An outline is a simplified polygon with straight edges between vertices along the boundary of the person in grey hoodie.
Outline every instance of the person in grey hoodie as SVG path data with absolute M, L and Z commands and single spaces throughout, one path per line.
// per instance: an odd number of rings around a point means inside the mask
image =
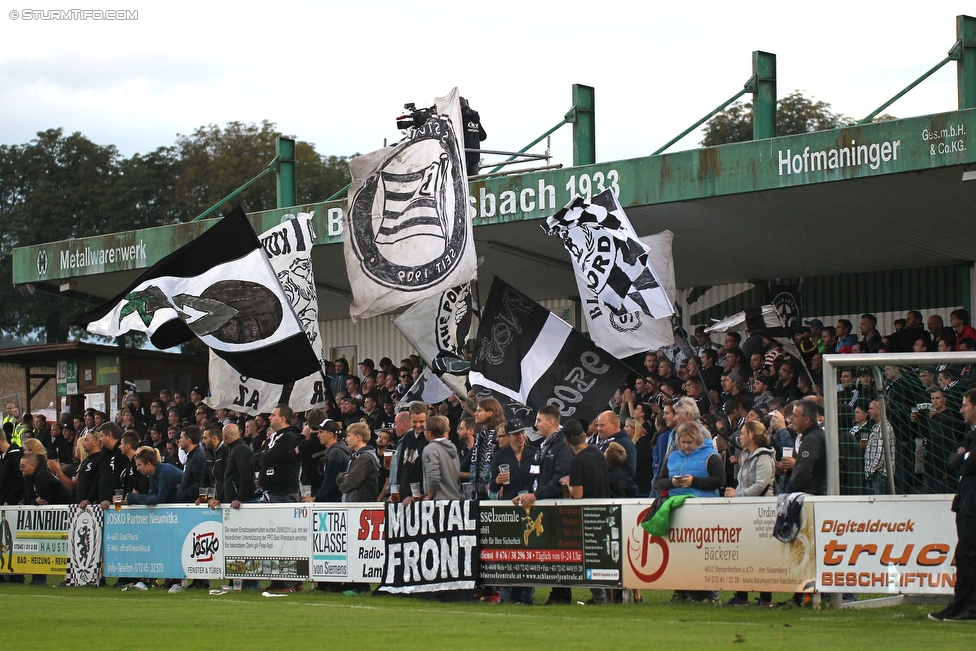
M 367 445 L 371 437 L 371 431 L 368 425 L 360 422 L 351 424 L 346 430 L 345 442 L 351 454 L 348 470 L 337 477 L 338 490 L 342 493 L 342 502 L 372 502 L 376 501 L 378 490 L 379 461 L 374 449 Z
M 741 442 L 743 449 L 738 458 L 739 469 L 737 476 L 738 484 L 737 488 L 725 488 L 725 497 L 747 497 L 775 495 L 775 453 L 771 446 L 769 437 L 762 423 L 757 421 L 750 421 L 745 423 L 741 431 Z
M 447 418 L 443 416 L 434 416 L 427 419 L 424 435 L 430 443 L 424 448 L 422 459 L 426 499 L 447 500 L 461 500 L 459 473 L 460 467 L 457 449 L 451 441 L 447 438 L 450 426 Z

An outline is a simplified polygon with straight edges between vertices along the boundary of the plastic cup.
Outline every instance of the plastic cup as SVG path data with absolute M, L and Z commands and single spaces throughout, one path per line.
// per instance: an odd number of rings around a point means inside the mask
M 391 467 L 391 463 L 394 455 L 393 451 L 388 450 L 384 453 L 383 460 L 384 468 L 388 471 Z
M 785 447 L 787 448 L 783 448 L 782 454 L 783 458 L 792 458 L 794 455 L 794 450 L 791 448 Z
M 496 482 L 499 484 L 506 485 L 510 483 L 510 478 L 509 474 L 510 472 L 510 468 L 509 464 L 501 464 L 498 466 L 499 472 L 499 478 L 501 475 L 505 475 L 504 482 L 500 479 Z
M 300 487 L 300 493 L 302 498 L 311 496 L 311 484 L 302 484 Z
M 113 503 L 116 511 L 121 511 L 123 496 L 124 498 L 124 492 L 121 488 L 114 491 L 113 498 Z
M 234 592 L 242 592 L 242 586 L 243 582 L 242 578 L 233 578 L 233 586 Z
M 400 501 L 399 488 L 391 488 L 390 497 L 390 503 L 399 503 Z
M 199 490 L 199 496 L 202 500 L 206 501 L 206 500 L 208 496 L 208 489 L 205 487 L 200 487 Z
M 417 498 L 421 497 L 421 485 L 418 481 L 410 484 L 411 491 L 412 497 Z

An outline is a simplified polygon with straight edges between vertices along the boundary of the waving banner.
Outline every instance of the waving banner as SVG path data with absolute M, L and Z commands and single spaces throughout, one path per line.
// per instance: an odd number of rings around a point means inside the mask
M 319 362 L 255 233 L 242 209 L 238 207 L 196 239 L 162 259 L 119 294 L 96 309 L 79 316 L 73 323 L 93 333 L 115 337 L 131 331 L 147 332 L 154 346 L 165 349 L 189 341 L 196 336 L 242 375 L 280 384 L 294 381 L 320 370 Z
M 560 319 L 513 287 L 495 277 L 483 312 L 478 334 L 478 349 L 468 378 L 477 393 L 479 385 L 535 409 L 548 404 L 556 405 L 564 417 L 590 419 L 608 408 L 609 401 L 628 373 L 628 369 L 611 354 L 597 346 Z
M 405 139 L 396 144 L 353 159 L 349 164 L 352 177 L 343 243 L 346 267 L 354 298 L 349 311 L 352 320 L 383 314 L 437 294 L 477 277 L 472 221 L 468 214 L 468 189 L 463 151 L 463 133 L 457 87 L 445 97 L 437 98 L 435 109 L 423 125 L 412 129 Z
M 299 213 L 296 218 L 288 220 L 266 231 L 259 236 L 262 246 L 293 310 L 297 317 L 319 362 L 323 362 L 322 342 L 319 330 L 317 297 L 310 255 L 315 236 L 311 224 L 314 213 Z M 248 414 L 270 413 L 278 404 L 284 403 L 301 412 L 326 404 L 326 386 L 320 372 L 316 371 L 290 384 L 275 384 L 242 375 L 229 364 L 211 351 L 209 369 L 210 396 L 204 400 L 212 408 L 224 408 Z
M 472 290 L 468 282 L 418 302 L 394 320 L 394 324 L 404 336 L 430 365 L 436 375 L 458 395 L 464 399 L 467 395 L 466 384 L 470 363 L 463 360 L 463 348 L 471 329 L 474 311 Z
M 669 317 L 673 314 L 674 278 L 671 251 L 672 234 L 667 231 L 649 239 L 638 237 L 614 194 L 607 189 L 588 202 L 578 195 L 566 207 L 547 219 L 549 235 L 559 235 L 571 257 L 588 326 L 595 342 L 613 355 L 623 357 L 674 344 Z

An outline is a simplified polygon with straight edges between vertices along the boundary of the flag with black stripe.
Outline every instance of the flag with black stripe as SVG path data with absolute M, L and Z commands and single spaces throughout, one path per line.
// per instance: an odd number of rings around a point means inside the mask
M 311 260 L 311 251 L 316 237 L 311 225 L 315 213 L 299 212 L 295 217 L 277 224 L 261 233 L 259 239 L 295 314 L 300 322 L 321 366 L 324 362 L 318 315 L 317 295 Z M 210 395 L 203 400 L 213 409 L 222 408 L 250 414 L 271 413 L 278 404 L 287 404 L 297 413 L 326 405 L 330 399 L 328 386 L 319 370 L 293 382 L 282 385 L 244 376 L 211 350 L 209 365 Z
M 614 356 L 587 339 L 568 324 L 511 286 L 496 277 L 482 312 L 475 355 L 468 380 L 477 393 L 483 387 L 535 409 L 548 404 L 557 406 L 564 417 L 590 419 L 608 408 L 608 402 L 629 372 Z
M 133 331 L 146 332 L 155 347 L 166 349 L 198 338 L 242 375 L 278 384 L 288 383 L 318 371 L 319 362 L 255 232 L 242 209 L 238 207 L 195 239 L 155 264 L 119 294 L 99 307 L 77 317 L 74 324 L 96 334 L 114 337 Z

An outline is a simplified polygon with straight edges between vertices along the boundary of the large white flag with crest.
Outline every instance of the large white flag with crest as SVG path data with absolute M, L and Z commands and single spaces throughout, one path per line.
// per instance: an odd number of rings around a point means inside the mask
M 392 146 L 350 160 L 351 183 L 343 237 L 346 267 L 353 294 L 350 315 L 353 321 L 389 312 L 437 294 L 477 277 L 472 221 L 468 214 L 468 190 L 458 89 L 454 88 L 446 97 L 437 98 L 431 115 L 421 126 L 410 129 L 406 138 Z
M 670 345 L 674 343 L 670 317 L 674 314 L 673 301 L 675 290 L 673 264 L 671 249 L 673 234 L 669 231 L 639 239 L 615 195 L 609 189 L 588 201 L 577 195 L 565 208 L 547 219 L 548 233 L 559 235 L 571 256 L 583 309 L 592 338 L 601 347 L 620 358 Z

